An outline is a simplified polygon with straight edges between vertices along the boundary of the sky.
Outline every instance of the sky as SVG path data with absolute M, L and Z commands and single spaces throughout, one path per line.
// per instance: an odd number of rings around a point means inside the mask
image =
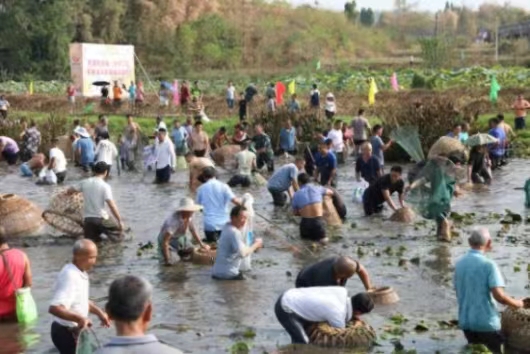
M 394 0 L 357 0 L 357 8 L 366 7 L 370 7 L 376 10 L 391 10 L 393 7 Z M 408 3 L 412 4 L 417 3 L 420 10 L 436 11 L 444 8 L 446 0 L 408 0 Z M 342 11 L 346 0 L 318 0 L 320 7 L 325 8 Z M 471 8 L 475 8 L 482 3 L 491 3 L 504 4 L 506 1 L 484 0 L 469 0 L 465 1 L 458 0 L 453 1 L 454 5 L 465 5 Z M 514 6 L 521 7 L 530 10 L 530 0 L 511 0 L 507 2 Z M 314 0 L 289 0 L 293 5 L 308 4 L 314 4 Z

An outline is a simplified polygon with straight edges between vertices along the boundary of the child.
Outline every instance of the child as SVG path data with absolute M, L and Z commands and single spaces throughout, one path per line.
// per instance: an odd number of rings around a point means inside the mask
M 240 95 L 240 99 L 238 103 L 239 105 L 239 116 L 240 122 L 246 120 L 247 114 L 247 102 L 246 100 L 243 92 L 241 92 Z

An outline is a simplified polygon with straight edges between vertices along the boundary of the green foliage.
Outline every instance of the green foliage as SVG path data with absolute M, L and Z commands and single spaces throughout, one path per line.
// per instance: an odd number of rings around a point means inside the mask
M 344 13 L 346 17 L 350 22 L 355 23 L 357 22 L 358 15 L 359 15 L 357 11 L 356 10 L 357 5 L 355 0 L 345 2 Z
M 420 39 L 419 43 L 421 47 L 421 53 L 425 65 L 430 68 L 438 68 L 445 67 L 449 66 L 451 61 L 452 55 L 452 49 L 453 47 L 448 38 L 436 37 L 432 38 L 428 38 Z
M 420 89 L 427 88 L 427 82 L 426 78 L 422 75 L 417 73 L 414 73 L 414 75 L 412 79 L 411 88 L 416 89 Z

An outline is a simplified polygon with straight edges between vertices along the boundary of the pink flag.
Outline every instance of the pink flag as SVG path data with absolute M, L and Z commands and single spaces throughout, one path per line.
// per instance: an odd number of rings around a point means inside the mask
M 276 85 L 276 104 L 278 105 L 282 105 L 283 103 L 283 96 L 286 90 L 286 89 L 285 85 L 281 82 L 277 82 Z
M 398 90 L 399 92 L 399 87 L 398 83 L 397 74 L 394 72 L 391 77 L 390 79 L 391 85 L 393 90 L 397 92 Z
M 173 87 L 173 103 L 176 107 L 177 106 L 180 104 L 179 93 L 179 85 L 178 80 L 174 80 Z

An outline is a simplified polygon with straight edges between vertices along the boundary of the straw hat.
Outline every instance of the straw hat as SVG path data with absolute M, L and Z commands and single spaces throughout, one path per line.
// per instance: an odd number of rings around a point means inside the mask
M 176 211 L 184 211 L 193 212 L 202 210 L 202 206 L 197 204 L 196 205 L 192 198 L 185 197 L 187 198 L 182 198 L 177 205 Z
M 87 131 L 84 127 L 77 127 L 74 131 L 74 133 L 84 138 L 86 138 L 90 137 L 89 133 Z

